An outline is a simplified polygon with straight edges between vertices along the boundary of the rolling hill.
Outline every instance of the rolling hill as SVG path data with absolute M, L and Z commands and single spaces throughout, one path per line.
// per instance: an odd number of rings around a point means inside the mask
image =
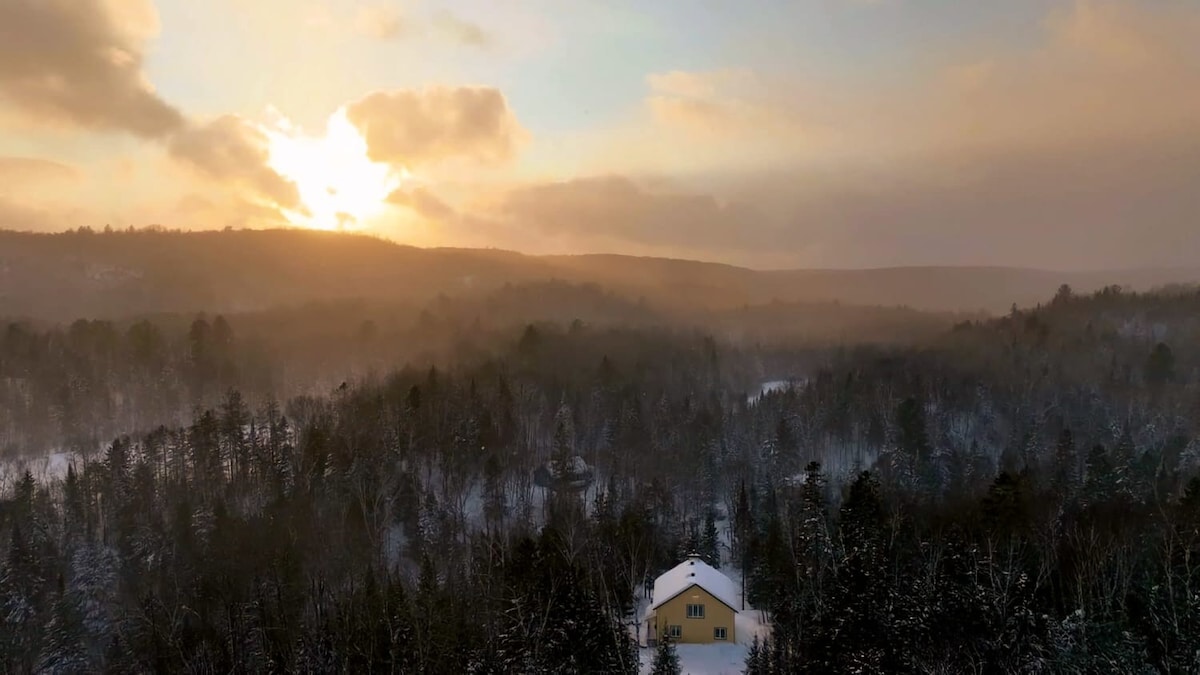
M 196 232 L 138 231 L 133 232 L 40 234 L 0 231 L 0 316 L 57 322 L 83 317 L 110 318 L 169 312 L 251 312 L 276 307 L 346 299 L 424 303 L 441 296 L 485 294 L 509 285 L 551 280 L 598 284 L 606 290 L 665 309 L 722 311 L 773 303 L 827 303 L 898 306 L 935 311 L 1005 311 L 1011 303 L 1029 305 L 1048 299 L 1063 282 L 1082 292 L 1113 284 L 1137 288 L 1200 280 L 1199 270 L 1142 270 L 1080 273 L 1010 268 L 936 267 L 857 270 L 796 270 L 762 271 L 714 263 L 614 255 L 530 256 L 508 251 L 476 249 L 421 249 L 363 235 L 296 230 L 228 230 Z

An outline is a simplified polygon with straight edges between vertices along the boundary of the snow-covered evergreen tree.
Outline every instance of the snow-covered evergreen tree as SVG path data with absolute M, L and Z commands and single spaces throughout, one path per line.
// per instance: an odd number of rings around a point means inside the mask
M 41 637 L 41 652 L 38 659 L 38 672 L 56 675 L 73 675 L 88 672 L 94 668 L 89 657 L 82 614 L 77 594 L 68 592 L 60 576 L 58 592 L 52 607 L 50 619 Z
M 682 675 L 680 660 L 673 640 L 665 634 L 660 640 L 656 649 L 652 666 L 651 675 Z

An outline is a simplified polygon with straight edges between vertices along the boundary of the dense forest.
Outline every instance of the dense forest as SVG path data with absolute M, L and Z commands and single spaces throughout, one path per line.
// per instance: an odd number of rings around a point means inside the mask
M 5 672 L 154 672 L 635 673 L 642 667 L 634 634 L 645 583 L 694 551 L 742 576 L 749 603 L 770 618 L 770 637 L 753 644 L 745 668 L 749 673 L 1198 672 L 1200 659 L 1200 291 L 1181 287 L 1139 294 L 1112 287 L 1083 296 L 1064 286 L 1050 302 L 993 319 L 972 319 L 893 345 L 870 339 L 770 346 L 661 322 L 550 320 L 519 326 L 452 321 L 457 345 L 436 355 L 391 350 L 387 322 L 343 322 L 329 344 L 305 339 L 278 351 L 248 316 L 8 326 L 0 344 L 0 442 L 11 459 L 56 448 L 72 457 L 64 475 L 12 474 L 0 513 L 0 654 Z M 561 476 L 578 458 L 592 471 L 586 490 L 537 483 L 539 466 Z M 789 379 L 792 385 L 757 394 L 762 380 Z
M 228 315 L 163 314 L 117 319 L 81 319 L 62 326 L 26 320 L 0 322 L 0 456 L 42 455 L 62 449 L 85 455 L 97 453 L 115 436 L 164 424 L 185 425 L 196 410 L 217 406 L 229 390 L 234 389 L 253 407 L 299 395 L 326 394 L 342 384 L 382 375 L 402 365 L 420 368 L 460 366 L 503 356 L 529 324 L 549 333 L 590 328 L 619 330 L 597 340 L 622 350 L 622 331 L 692 339 L 699 335 L 717 336 L 728 347 L 725 374 L 738 386 L 753 388 L 768 374 L 800 372 L 822 352 L 851 335 L 863 335 L 862 342 L 886 344 L 913 343 L 946 331 L 960 315 L 925 313 L 903 308 L 863 307 L 837 304 L 769 305 L 682 317 L 591 285 L 546 282 L 503 287 L 481 296 L 444 296 L 423 305 L 353 301 L 318 303 Z M 588 369 L 595 365 L 566 352 L 556 357 L 565 370 Z

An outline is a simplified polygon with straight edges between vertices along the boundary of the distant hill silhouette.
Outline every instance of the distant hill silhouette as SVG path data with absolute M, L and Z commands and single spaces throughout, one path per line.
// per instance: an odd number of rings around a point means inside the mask
M 420 249 L 368 236 L 294 229 L 185 232 L 155 231 L 41 234 L 0 231 L 0 316 L 62 322 L 81 317 L 117 317 L 170 312 L 252 312 L 274 307 L 350 299 L 425 303 L 440 296 L 481 295 L 515 284 L 553 280 L 595 284 L 630 299 L 673 310 L 730 310 L 772 303 L 827 303 L 898 306 L 940 311 L 1005 311 L 1011 304 L 1028 305 L 1048 300 L 1063 282 L 1083 292 L 1114 284 L 1137 288 L 1200 280 L 1198 270 L 1139 270 L 1120 272 L 1073 273 L 1011 268 L 935 267 L 858 270 L 805 270 L 759 271 L 715 263 L 615 255 L 535 256 L 490 249 Z

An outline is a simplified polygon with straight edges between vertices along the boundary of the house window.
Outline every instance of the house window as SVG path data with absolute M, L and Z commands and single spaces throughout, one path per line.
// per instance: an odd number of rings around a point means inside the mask
M 727 639 L 727 629 L 724 627 L 714 627 L 714 640 L 722 641 Z
M 690 619 L 704 619 L 704 604 L 688 604 L 686 607 L 686 616 Z
M 679 625 L 668 625 L 666 628 L 666 634 L 668 637 L 677 639 L 681 637 L 682 633 L 682 627 Z

